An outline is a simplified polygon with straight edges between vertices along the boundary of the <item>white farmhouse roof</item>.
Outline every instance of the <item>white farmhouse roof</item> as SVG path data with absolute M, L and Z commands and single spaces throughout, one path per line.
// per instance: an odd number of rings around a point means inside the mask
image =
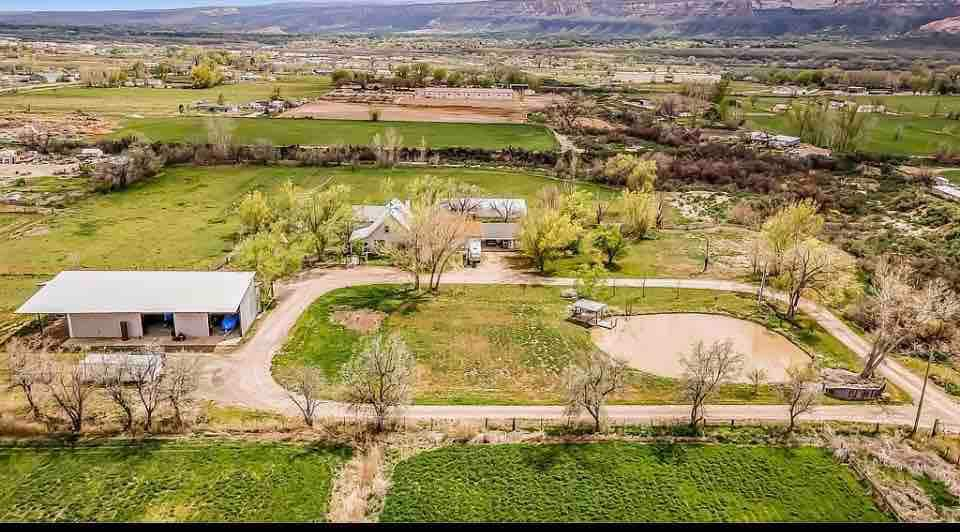
M 137 312 L 143 313 L 188 312 L 235 313 L 254 277 L 254 272 L 125 271 L 64 271 L 51 280 L 16 311 L 20 314 L 65 314 Z
M 374 219 L 370 225 L 363 227 L 352 232 L 350 239 L 352 241 L 366 239 L 391 218 L 405 228 L 409 228 L 409 219 L 411 215 L 408 205 L 395 198 L 386 204 L 378 216 Z

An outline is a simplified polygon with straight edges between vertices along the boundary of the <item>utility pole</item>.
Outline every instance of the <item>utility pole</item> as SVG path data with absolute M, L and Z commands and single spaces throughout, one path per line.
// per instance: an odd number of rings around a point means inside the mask
M 918 403 L 917 412 L 913 429 L 911 433 L 912 438 L 918 430 L 920 418 L 926 390 L 928 378 L 933 357 L 934 351 L 931 349 L 929 354 L 924 377 L 920 398 Z

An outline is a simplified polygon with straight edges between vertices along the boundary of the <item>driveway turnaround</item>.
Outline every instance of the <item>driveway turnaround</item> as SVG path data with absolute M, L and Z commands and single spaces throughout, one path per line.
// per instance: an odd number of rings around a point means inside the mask
M 360 267 L 351 269 L 326 269 L 309 271 L 279 289 L 276 306 L 260 318 L 255 327 L 252 337 L 230 354 L 204 356 L 204 374 L 199 396 L 222 404 L 283 413 L 292 416 L 299 415 L 284 389 L 272 378 L 271 359 L 283 345 L 296 321 L 315 299 L 332 290 L 352 286 L 370 284 L 392 284 L 408 282 L 410 276 L 392 268 L 378 267 Z M 402 416 L 413 420 L 431 419 L 456 420 L 561 418 L 562 406 L 507 406 L 415 405 L 406 408 Z M 916 412 L 915 405 L 886 406 L 882 405 L 852 404 L 821 406 L 800 418 L 809 421 L 841 421 L 907 425 L 912 426 Z M 574 279 L 546 278 L 502 267 L 498 260 L 478 268 L 456 271 L 444 275 L 442 284 L 497 284 L 571 286 Z M 757 287 L 740 282 L 702 279 L 609 279 L 609 283 L 621 287 L 636 287 L 698 289 L 750 293 L 756 293 Z M 640 423 L 684 419 L 689 415 L 690 407 L 686 405 L 613 405 L 606 409 L 612 421 Z M 938 387 L 927 386 L 921 425 L 929 427 L 938 419 L 945 430 L 960 432 L 960 404 Z M 866 358 L 870 345 L 822 305 L 804 299 L 800 308 L 831 334 L 862 358 Z M 710 405 L 707 409 L 707 420 L 715 422 L 734 420 L 781 421 L 787 416 L 786 405 Z M 893 360 L 886 360 L 879 371 L 888 381 L 905 391 L 915 401 L 919 398 L 923 380 Z M 326 417 L 345 417 L 352 415 L 341 403 L 329 402 L 323 405 L 319 415 Z M 765 297 L 783 299 L 782 295 L 768 290 Z

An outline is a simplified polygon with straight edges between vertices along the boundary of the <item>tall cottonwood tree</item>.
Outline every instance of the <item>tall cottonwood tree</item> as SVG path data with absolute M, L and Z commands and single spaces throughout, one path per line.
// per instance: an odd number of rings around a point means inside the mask
M 705 419 L 705 403 L 718 393 L 721 385 L 730 381 L 740 373 L 743 365 L 743 355 L 734 351 L 732 340 L 716 341 L 708 346 L 701 341 L 694 345 L 689 355 L 683 358 L 681 362 L 684 368 L 681 380 L 681 392 L 684 398 L 691 402 L 690 427 L 696 429 Z

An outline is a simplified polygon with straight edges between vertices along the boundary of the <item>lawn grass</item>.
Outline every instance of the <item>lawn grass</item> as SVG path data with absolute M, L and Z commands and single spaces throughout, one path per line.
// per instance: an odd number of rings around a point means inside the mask
M 870 115 L 868 119 L 869 126 L 861 150 L 868 152 L 910 156 L 934 154 L 943 144 L 954 149 L 960 149 L 960 122 L 941 118 L 913 117 L 898 117 L 883 115 Z M 785 115 L 774 116 L 748 116 L 749 127 L 766 131 L 789 134 L 797 134 L 788 124 Z M 897 128 L 902 128 L 900 139 L 896 139 Z
M 960 170 L 950 170 L 939 173 L 940 175 L 947 179 L 955 185 L 960 185 Z
M 0 521 L 112 522 L 117 521 L 323 521 L 327 512 L 332 483 L 337 469 L 350 455 L 349 449 L 340 447 L 310 447 L 298 445 L 216 441 L 200 443 L 170 443 L 148 442 L 62 447 L 0 447 Z
M 306 76 L 290 76 L 281 78 L 274 82 L 259 81 L 224 85 L 208 89 L 174 89 L 66 87 L 53 90 L 0 95 L 0 112 L 22 112 L 28 109 L 33 113 L 60 115 L 80 110 L 112 118 L 120 118 L 131 115 L 148 116 L 172 116 L 178 114 L 180 104 L 188 106 L 199 100 L 216 101 L 221 93 L 227 103 L 243 103 L 255 100 L 269 99 L 275 87 L 279 87 L 283 98 L 319 97 L 329 89 L 330 81 L 328 77 Z
M 513 147 L 536 151 L 552 150 L 555 146 L 554 136 L 544 126 L 521 124 L 486 124 L 407 122 L 382 122 L 343 120 L 242 118 L 232 119 L 222 118 L 232 124 L 234 140 L 242 144 L 252 144 L 264 139 L 275 145 L 369 145 L 376 134 L 383 136 L 388 128 L 393 128 L 401 135 L 403 144 L 409 147 L 419 147 L 423 139 L 430 148 L 467 147 L 493 150 Z M 120 130 L 109 135 L 114 138 L 134 135 L 153 141 L 178 142 L 207 142 L 207 119 L 190 117 L 125 120 Z
M 617 442 L 588 444 L 454 446 L 423 453 L 397 464 L 380 519 L 384 522 L 488 521 L 493 522 L 583 521 L 726 522 L 862 522 L 891 521 L 871 499 L 869 490 L 860 484 L 846 467 L 836 462 L 827 450 L 809 447 L 792 448 L 720 445 L 649 445 Z
M 303 365 L 321 367 L 334 382 L 341 365 L 362 347 L 365 335 L 333 322 L 330 315 L 336 310 L 371 309 L 387 314 L 383 327 L 402 336 L 418 359 L 417 404 L 557 404 L 561 399 L 557 386 L 561 372 L 577 357 L 585 356 L 594 346 L 587 330 L 565 320 L 568 301 L 560 298 L 560 287 L 514 286 L 446 286 L 435 297 L 415 293 L 400 285 L 355 286 L 333 291 L 317 299 L 298 320 L 287 343 L 273 361 L 275 372 L 281 376 L 285 368 Z M 858 369 L 860 362 L 857 356 L 806 316 L 801 316 L 798 328 L 769 315 L 757 313 L 753 296 L 706 290 L 680 290 L 679 300 L 674 289 L 654 288 L 642 290 L 618 288 L 615 294 L 596 296 L 622 308 L 629 299 L 635 313 L 690 311 L 719 312 L 758 321 L 790 337 L 818 357 L 821 366 Z M 675 379 L 632 371 L 626 390 L 610 400 L 617 404 L 673 404 L 683 402 Z M 749 384 L 724 385 L 716 403 L 780 403 L 774 387 L 765 385 L 756 396 Z
M 941 362 L 934 361 L 930 367 L 930 375 L 931 379 L 935 379 L 945 390 L 949 394 L 960 397 L 960 371 L 950 364 Z M 922 378 L 926 374 L 927 360 L 909 356 L 897 356 L 896 360 L 913 373 Z

